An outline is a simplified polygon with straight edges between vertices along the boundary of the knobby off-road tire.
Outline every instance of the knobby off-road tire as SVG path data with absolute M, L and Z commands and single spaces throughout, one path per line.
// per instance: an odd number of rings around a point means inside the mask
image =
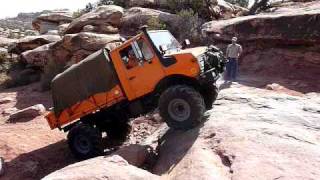
M 183 85 L 177 85 L 172 87 L 171 87 L 164 91 L 160 97 L 159 102 L 159 108 L 161 117 L 164 119 L 168 126 L 175 129 L 186 130 L 193 128 L 200 124 L 206 109 L 206 106 L 203 98 L 200 93 L 191 87 Z
M 69 148 L 76 158 L 82 160 L 87 159 L 101 155 L 103 153 L 102 138 L 102 134 L 98 129 L 93 127 L 88 124 L 82 124 L 82 123 L 73 127 L 69 132 L 67 137 L 68 139 Z
M 218 96 L 219 91 L 217 87 L 214 85 L 211 86 L 207 89 L 206 90 L 204 93 L 205 95 L 204 94 L 205 98 L 204 101 L 206 106 L 206 110 L 209 110 L 213 108 L 213 104 L 216 100 Z

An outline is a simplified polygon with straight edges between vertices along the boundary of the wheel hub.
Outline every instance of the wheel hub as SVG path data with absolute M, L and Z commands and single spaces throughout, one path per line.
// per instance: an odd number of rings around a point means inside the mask
M 168 109 L 169 115 L 175 120 L 181 122 L 186 120 L 190 117 L 191 111 L 190 104 L 189 106 L 188 102 L 182 99 L 173 99 L 169 104 Z
M 75 147 L 79 153 L 80 152 L 82 154 L 86 154 L 90 152 L 91 147 L 91 143 L 90 143 L 89 139 L 82 135 L 78 135 L 80 136 L 76 137 L 74 143 L 75 143 Z

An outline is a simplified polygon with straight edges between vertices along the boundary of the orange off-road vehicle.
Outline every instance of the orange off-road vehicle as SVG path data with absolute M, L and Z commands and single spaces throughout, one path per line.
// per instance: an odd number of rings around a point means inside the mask
M 46 117 L 51 129 L 59 128 L 65 132 L 69 131 L 68 142 L 71 150 L 76 157 L 83 159 L 93 157 L 103 152 L 102 144 L 102 132 L 106 133 L 109 138 L 120 138 L 122 129 L 127 128 L 126 124 L 129 119 L 151 111 L 158 107 L 161 116 L 170 128 L 181 129 L 189 129 L 195 127 L 201 122 L 204 112 L 211 107 L 218 94 L 215 83 L 219 76 L 224 71 L 225 60 L 223 53 L 213 46 L 192 48 L 186 49 L 166 30 L 149 31 L 142 27 L 142 33 L 124 42 L 113 50 L 103 49 L 91 55 L 79 63 L 72 66 L 62 73 L 56 76 L 52 82 L 52 91 L 54 106 L 53 110 Z M 188 45 L 188 40 L 186 40 L 184 46 Z

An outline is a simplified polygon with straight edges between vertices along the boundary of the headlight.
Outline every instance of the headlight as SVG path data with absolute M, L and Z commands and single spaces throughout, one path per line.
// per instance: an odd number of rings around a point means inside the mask
M 200 67 L 201 72 L 202 74 L 205 70 L 205 67 L 206 55 L 204 54 L 202 54 L 197 57 L 198 63 Z

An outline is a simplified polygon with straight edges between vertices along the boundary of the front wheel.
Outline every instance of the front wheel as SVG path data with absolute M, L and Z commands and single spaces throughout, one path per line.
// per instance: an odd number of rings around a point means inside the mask
M 159 108 L 161 117 L 165 120 L 169 127 L 176 129 L 187 130 L 195 127 L 201 123 L 206 107 L 204 100 L 200 93 L 194 89 L 188 86 L 182 85 L 178 85 L 169 88 L 160 96 L 159 103 Z
M 70 149 L 77 159 L 87 159 L 101 155 L 103 153 L 102 138 L 102 134 L 98 129 L 91 126 L 87 124 L 78 124 L 72 128 L 68 134 L 68 142 Z

